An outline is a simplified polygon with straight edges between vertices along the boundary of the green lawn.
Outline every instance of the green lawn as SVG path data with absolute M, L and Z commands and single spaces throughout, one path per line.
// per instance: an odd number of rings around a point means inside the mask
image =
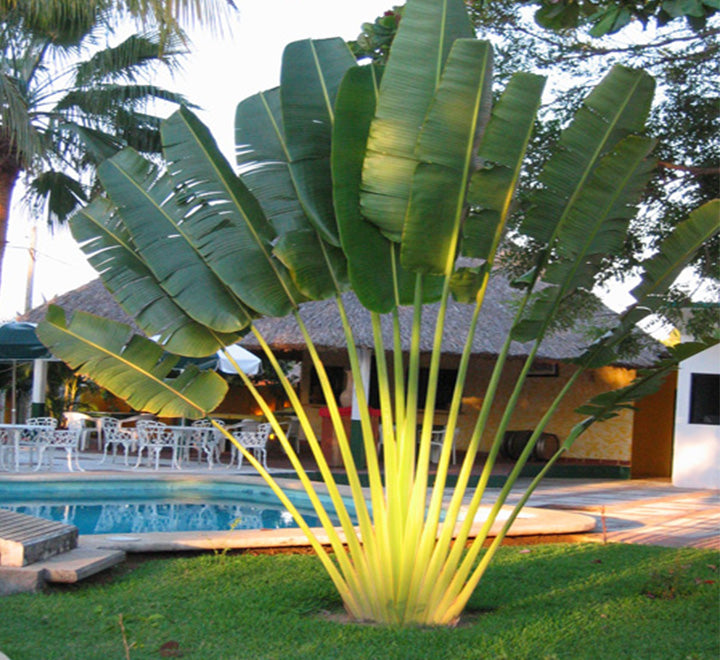
M 720 655 L 720 596 L 717 552 L 640 546 L 586 544 L 505 547 L 474 596 L 466 620 L 456 629 L 402 629 L 341 623 L 326 613 L 339 614 L 342 605 L 315 557 L 304 555 L 210 555 L 157 559 L 121 566 L 100 578 L 75 586 L 55 587 L 43 594 L 13 596 L 0 599 L 0 649 L 13 660 L 122 660 L 125 656 L 121 619 L 132 659 L 178 657 L 202 660 L 326 658 L 462 660 L 561 658 L 652 659 L 717 659 Z

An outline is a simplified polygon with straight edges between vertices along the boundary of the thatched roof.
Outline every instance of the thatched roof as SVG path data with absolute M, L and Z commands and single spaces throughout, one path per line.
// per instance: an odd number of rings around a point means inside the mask
M 134 321 L 119 305 L 105 287 L 99 278 L 70 291 L 60 295 L 20 316 L 18 320 L 38 323 L 44 319 L 47 313 L 48 306 L 52 304 L 63 308 L 69 314 L 78 310 L 88 312 L 105 318 L 123 323 L 131 326 L 135 332 L 142 333 Z
M 500 275 L 494 275 L 491 281 L 473 342 L 473 354 L 491 356 L 498 353 L 511 326 L 514 313 L 512 302 L 518 295 Z M 331 299 L 301 304 L 300 314 L 318 350 L 344 350 L 346 345 L 344 333 L 335 301 Z M 137 330 L 132 320 L 119 306 L 98 279 L 49 301 L 62 307 L 68 312 L 80 310 L 132 325 Z M 606 327 L 616 315 L 608 307 L 603 307 L 581 328 L 559 331 L 546 338 L 537 355 L 539 360 L 559 360 L 579 356 L 591 340 L 588 330 L 593 327 Z M 263 318 L 256 321 L 255 325 L 267 342 L 276 350 L 301 351 L 306 345 L 293 316 L 282 318 Z M 462 351 L 474 306 L 451 301 L 448 306 L 443 337 L 443 353 L 459 355 Z M 374 348 L 370 315 L 353 294 L 343 294 L 343 301 L 358 347 Z M 421 351 L 430 352 L 432 345 L 435 320 L 439 305 L 427 305 L 421 329 Z M 622 364 L 629 366 L 650 366 L 663 348 L 659 343 Z M 412 312 L 411 308 L 402 308 L 400 312 L 403 351 L 409 349 Z M 38 323 L 45 317 L 47 304 L 32 310 L 20 319 Z M 520 357 L 528 354 L 532 344 L 513 343 L 509 355 Z M 383 320 L 383 332 L 386 349 L 393 348 L 390 318 Z M 248 349 L 259 349 L 259 345 L 251 334 L 240 343 Z

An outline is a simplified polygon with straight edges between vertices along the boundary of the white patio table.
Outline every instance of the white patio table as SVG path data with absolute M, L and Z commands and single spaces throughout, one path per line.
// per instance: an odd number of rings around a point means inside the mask
M 29 448 L 30 459 L 29 464 L 31 468 L 36 451 L 46 442 L 49 429 L 30 424 L 4 424 L 0 425 L 0 468 L 9 471 L 20 472 L 20 450 L 24 447 Z M 11 454 L 11 458 L 8 462 L 8 454 Z

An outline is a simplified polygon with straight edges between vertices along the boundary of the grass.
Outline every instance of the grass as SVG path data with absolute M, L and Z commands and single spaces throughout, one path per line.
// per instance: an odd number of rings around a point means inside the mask
M 720 656 L 720 591 L 718 574 L 719 552 L 612 544 L 556 545 L 504 547 L 472 599 L 466 619 L 455 629 L 410 628 L 400 629 L 338 622 L 341 604 L 318 561 L 311 555 L 211 554 L 131 562 L 84 584 L 51 588 L 45 593 L 17 595 L 0 599 L 0 649 L 13 660 L 112 660 L 172 657 L 207 660 L 262 659 L 332 659 L 467 660 L 543 658 L 593 659 L 714 660 Z

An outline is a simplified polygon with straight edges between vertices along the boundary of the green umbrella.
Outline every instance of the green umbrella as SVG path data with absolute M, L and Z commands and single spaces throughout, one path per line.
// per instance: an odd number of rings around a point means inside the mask
M 32 323 L 11 321 L 0 326 L 0 360 L 18 360 L 49 359 L 53 356 L 37 337 L 35 330 L 36 325 Z
M 16 423 L 16 362 L 21 361 L 29 361 L 39 359 L 50 360 L 53 356 L 37 337 L 34 323 L 13 321 L 0 325 L 0 361 L 12 361 L 12 392 L 11 419 L 12 423 Z

